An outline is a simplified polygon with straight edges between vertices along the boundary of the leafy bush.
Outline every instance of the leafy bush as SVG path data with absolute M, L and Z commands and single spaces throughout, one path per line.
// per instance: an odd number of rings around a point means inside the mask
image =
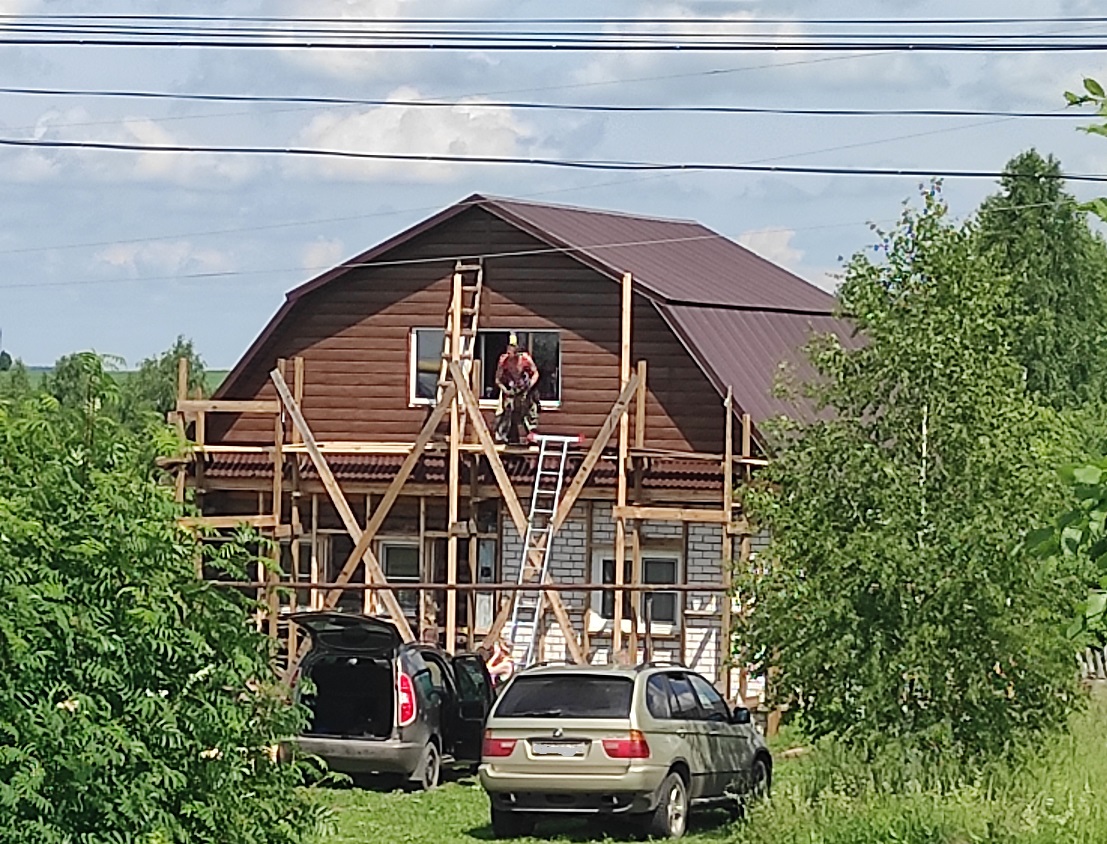
M 273 747 L 302 728 L 305 714 L 271 689 L 270 645 L 253 627 L 247 602 L 236 594 L 204 584 L 194 573 L 203 552 L 195 539 L 176 525 L 181 509 L 151 473 L 150 454 L 173 445 L 164 426 L 144 436 L 128 434 L 105 409 L 115 394 L 98 358 L 84 354 L 75 361 L 83 401 L 64 405 L 45 392 L 0 405 L 0 710 L 0 841 L 4 844 L 94 844 L 125 841 L 290 844 L 307 840 L 325 816 L 297 787 L 304 777 L 300 765 L 275 765 Z M 241 573 L 251 557 L 246 545 L 232 541 L 219 548 L 219 567 Z
M 753 601 L 746 632 L 758 655 L 771 663 L 774 693 L 801 708 L 807 725 L 815 737 L 831 735 L 873 746 L 888 742 L 934 753 L 985 755 L 1004 752 L 1045 725 L 1061 722 L 1075 701 L 1072 645 L 1063 634 L 1073 592 L 1083 588 L 1077 566 L 1064 561 L 1043 566 L 1022 546 L 1023 533 L 1064 500 L 1053 467 L 1067 458 L 1067 433 L 1054 411 L 1037 407 L 1027 396 L 1022 372 L 1010 350 L 1006 279 L 980 251 L 972 227 L 951 224 L 937 191 L 927 191 L 922 211 L 906 210 L 899 225 L 882 237 L 879 260 L 863 254 L 851 261 L 839 296 L 868 342 L 850 350 L 830 338 L 812 344 L 812 363 L 822 378 L 810 389 L 829 413 L 787 433 L 763 487 L 746 502 L 772 533 L 772 542 L 748 588 Z

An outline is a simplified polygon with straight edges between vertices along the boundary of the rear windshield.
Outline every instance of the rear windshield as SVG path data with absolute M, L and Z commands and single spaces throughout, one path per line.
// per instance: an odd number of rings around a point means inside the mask
M 629 678 L 558 674 L 517 678 L 505 692 L 496 710 L 496 717 L 623 718 L 629 717 L 633 683 Z

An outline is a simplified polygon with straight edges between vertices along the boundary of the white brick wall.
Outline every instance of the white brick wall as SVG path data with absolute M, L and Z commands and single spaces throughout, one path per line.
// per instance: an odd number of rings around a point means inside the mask
M 687 593 L 683 623 L 686 648 L 682 658 L 679 637 L 654 639 L 655 659 L 681 660 L 710 678 L 718 676 L 721 657 L 726 658 L 727 645 L 720 646 L 720 627 L 723 596 L 709 592 Z M 576 506 L 552 541 L 549 573 L 556 581 L 566 583 L 591 581 L 593 574 L 587 547 L 587 506 L 582 503 Z M 681 560 L 683 579 L 688 583 L 718 584 L 724 579 L 721 563 L 722 528 L 718 525 L 692 523 L 687 526 L 688 538 Z M 593 502 L 592 540 L 595 551 L 614 551 L 615 525 L 611 517 L 611 503 Z M 503 533 L 503 580 L 512 582 L 517 579 L 523 544 L 509 519 Z M 559 660 L 567 658 L 566 639 L 556 620 L 547 612 L 544 646 L 540 659 Z M 645 522 L 642 527 L 642 540 L 682 538 L 685 526 L 675 522 Z M 592 596 L 585 593 L 560 593 L 575 627 L 582 630 L 585 611 Z M 593 663 L 608 662 L 610 650 L 610 635 L 594 634 L 591 640 Z M 760 533 L 751 540 L 754 552 L 762 551 L 767 546 L 768 536 Z M 734 560 L 738 560 L 740 545 L 734 542 Z M 522 643 L 517 642 L 517 650 L 522 650 Z

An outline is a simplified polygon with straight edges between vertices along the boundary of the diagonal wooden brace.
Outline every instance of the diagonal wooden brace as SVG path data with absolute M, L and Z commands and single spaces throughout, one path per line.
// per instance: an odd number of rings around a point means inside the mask
M 339 573 L 335 582 L 344 584 L 348 582 L 364 555 L 370 550 L 372 541 L 387 517 L 399 495 L 453 401 L 457 390 L 456 386 L 449 384 L 444 388 L 441 400 L 427 419 L 412 447 L 376 508 Z M 338 589 L 325 595 L 323 606 L 328 609 L 336 604 L 341 593 Z
M 350 535 L 356 544 L 361 540 L 363 533 L 354 516 L 351 508 L 325 459 L 319 450 L 316 440 L 280 372 L 273 369 L 271 376 L 280 397 L 303 441 L 324 486 Z M 415 637 L 393 592 L 389 589 L 377 591 L 404 641 L 413 641 Z M 373 551 L 367 547 L 362 556 L 371 581 L 377 583 L 388 582 Z M 340 582 L 348 582 L 348 573 L 345 580 Z
M 633 373 L 625 388 L 615 402 L 569 486 L 565 491 L 550 524 L 549 537 L 553 535 L 568 517 L 623 415 L 627 413 L 640 381 L 638 373 Z M 489 646 L 497 637 L 510 616 L 515 595 L 500 610 L 484 641 L 485 646 Z M 528 561 L 531 566 L 541 567 L 541 554 L 545 537 Z M 524 530 L 526 522 L 523 516 Z
M 472 419 L 474 429 L 488 459 L 510 514 L 520 537 L 526 536 L 527 518 L 503 465 L 480 409 L 478 401 L 464 380 L 462 369 L 455 363 L 451 363 L 451 373 L 463 403 Z M 559 594 L 544 590 L 544 594 L 565 636 L 568 651 L 576 663 L 586 663 L 586 657 L 574 631 L 573 626 Z M 527 565 L 533 565 L 536 556 L 533 552 Z M 537 566 L 541 569 L 541 557 Z

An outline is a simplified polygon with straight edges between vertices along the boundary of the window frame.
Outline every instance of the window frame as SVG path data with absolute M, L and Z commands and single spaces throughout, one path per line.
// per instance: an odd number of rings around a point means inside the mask
M 418 333 L 425 331 L 443 332 L 440 327 L 413 327 L 409 330 L 408 349 L 408 407 L 426 407 L 434 404 L 434 398 L 425 398 L 417 396 L 418 360 Z M 557 394 L 559 398 L 555 400 L 544 399 L 539 402 L 541 410 L 559 410 L 563 403 L 562 387 L 564 382 L 561 376 L 563 364 L 562 332 L 558 329 L 538 329 L 520 328 L 518 332 L 528 334 L 553 334 L 558 338 L 557 351 Z M 478 329 L 478 341 L 477 356 L 480 360 L 480 350 L 484 347 L 481 342 L 482 335 L 509 333 L 503 329 Z M 478 403 L 483 410 L 495 410 L 498 406 L 498 398 L 484 398 L 478 395 Z M 482 359 L 482 370 L 485 363 Z
M 683 554 L 670 550 L 652 550 L 646 547 L 641 553 L 644 573 L 646 560 L 673 562 L 675 579 L 672 585 L 679 586 L 684 584 L 686 576 L 683 564 Z M 683 608 L 679 592 L 669 593 L 659 593 L 676 595 L 674 618 L 672 621 L 661 621 L 654 619 L 650 626 L 650 635 L 665 637 L 678 635 L 683 626 Z M 589 602 L 589 608 L 603 623 L 601 627 L 590 627 L 591 633 L 611 633 L 613 629 L 613 619 L 603 616 L 603 606 L 606 590 L 593 590 Z M 604 583 L 604 563 L 614 561 L 614 549 L 600 548 L 594 550 L 591 569 L 592 583 Z M 639 592 L 637 609 L 639 633 L 645 633 L 645 612 L 646 592 Z M 628 573 L 633 562 L 629 555 L 625 561 Z M 624 624 L 628 621 L 624 616 Z
M 425 565 L 423 549 L 418 539 L 410 537 L 386 537 L 375 540 L 375 552 L 380 563 L 381 569 L 390 584 L 419 583 L 422 579 L 422 573 Z M 416 550 L 419 572 L 414 580 L 406 579 L 395 580 L 388 572 L 387 547 L 399 547 Z M 421 596 L 421 590 L 415 589 L 405 589 L 398 587 L 391 590 L 400 602 L 399 592 L 411 592 L 415 597 L 415 605 L 411 614 L 404 612 L 408 620 L 418 623 L 420 614 Z M 369 603 L 371 591 L 366 589 L 365 613 L 370 613 Z
M 704 720 L 714 723 L 731 723 L 731 710 L 722 695 L 712 683 L 700 674 L 690 671 L 685 674 L 700 705 Z M 714 700 L 705 701 L 704 698 L 714 694 Z M 701 692 L 698 683 L 703 683 L 703 688 L 709 692 Z M 722 711 L 718 709 L 716 705 L 721 705 Z

